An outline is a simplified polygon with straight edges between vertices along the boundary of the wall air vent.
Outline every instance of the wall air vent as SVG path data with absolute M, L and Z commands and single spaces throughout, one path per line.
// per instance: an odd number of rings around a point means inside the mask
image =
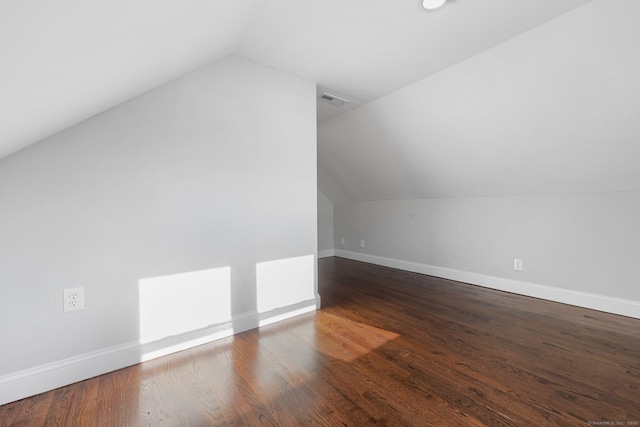
M 318 99 L 329 104 L 340 107 L 350 102 L 350 101 L 327 93 L 323 93 Z

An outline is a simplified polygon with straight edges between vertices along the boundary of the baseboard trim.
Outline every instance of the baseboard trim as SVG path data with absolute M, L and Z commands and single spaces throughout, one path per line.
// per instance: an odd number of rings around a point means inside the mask
M 596 294 L 582 292 L 555 287 L 485 275 L 429 265 L 342 250 L 335 250 L 335 256 L 432 276 L 467 283 L 484 287 L 581 307 L 634 318 L 640 319 L 640 301 L 627 300 Z
M 130 366 L 210 342 L 316 310 L 321 306 L 320 296 L 316 295 L 313 299 L 263 313 L 253 312 L 245 313 L 234 316 L 231 321 L 176 336 L 165 338 L 151 343 L 143 344 L 133 342 L 54 362 L 0 377 L 0 406 L 5 404 Z
M 322 258 L 331 257 L 335 255 L 335 250 L 333 249 L 329 249 L 327 250 L 319 250 L 318 253 L 318 258 Z

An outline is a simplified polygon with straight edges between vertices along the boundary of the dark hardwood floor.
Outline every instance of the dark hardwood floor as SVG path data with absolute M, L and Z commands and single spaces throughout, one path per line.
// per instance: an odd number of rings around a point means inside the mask
M 320 311 L 148 362 L 0 407 L 0 426 L 205 426 L 214 425 L 339 426 L 391 425 L 396 426 L 535 426 L 640 425 L 640 320 L 632 319 L 337 258 L 319 260 L 320 286 L 324 306 Z

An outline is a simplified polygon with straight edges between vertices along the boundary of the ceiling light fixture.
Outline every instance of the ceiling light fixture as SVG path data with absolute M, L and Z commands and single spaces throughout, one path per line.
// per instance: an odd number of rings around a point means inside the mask
M 446 1 L 447 0 L 422 0 L 422 7 L 428 10 L 433 10 L 438 8 L 442 6 Z

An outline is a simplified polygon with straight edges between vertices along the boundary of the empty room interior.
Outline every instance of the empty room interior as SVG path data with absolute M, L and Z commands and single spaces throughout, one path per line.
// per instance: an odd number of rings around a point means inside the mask
M 0 3 L 0 426 L 207 426 L 211 425 L 342 426 L 472 426 L 611 425 L 640 426 L 640 2 L 636 0 L 170 0 L 30 1 L 8 0 Z

